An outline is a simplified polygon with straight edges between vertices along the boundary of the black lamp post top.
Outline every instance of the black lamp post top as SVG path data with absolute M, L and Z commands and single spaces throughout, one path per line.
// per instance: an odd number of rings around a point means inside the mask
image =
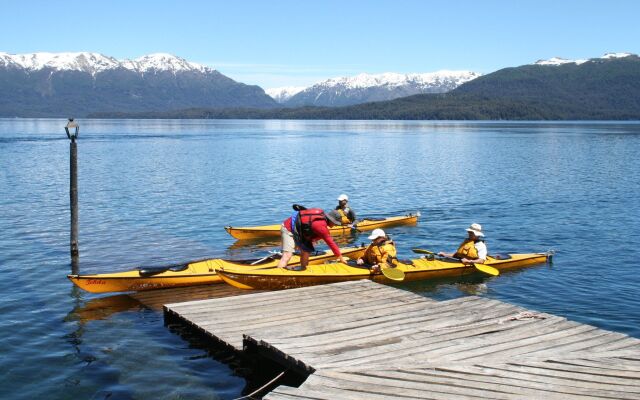
M 79 130 L 79 125 L 74 120 L 74 118 L 68 118 L 68 122 L 65 128 L 66 133 L 69 139 L 73 142 L 78 138 Z

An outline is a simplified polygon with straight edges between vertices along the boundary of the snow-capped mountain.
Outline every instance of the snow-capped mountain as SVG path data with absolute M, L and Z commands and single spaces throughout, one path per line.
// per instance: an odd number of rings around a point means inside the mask
M 417 94 L 430 93 L 444 93 L 456 88 L 462 84 L 480 76 L 481 74 L 469 71 L 450 71 L 445 70 L 437 72 L 414 74 L 385 73 L 381 74 L 368 74 L 364 73 L 350 77 L 342 77 L 330 79 L 315 84 L 299 92 L 283 103 L 288 106 L 303 106 L 307 105 L 324 106 L 342 106 L 377 101 L 383 101 Z
M 183 72 L 187 71 L 204 73 L 214 71 L 214 69 L 194 63 L 170 54 L 162 53 L 155 53 L 138 58 L 132 61 L 126 60 L 122 62 L 123 67 L 129 69 L 140 72 L 160 71 Z
M 290 98 L 306 88 L 306 87 L 289 86 L 287 87 L 283 87 L 266 89 L 265 92 L 277 102 L 280 103 L 284 103 Z
M 263 92 L 261 88 L 236 82 L 212 68 L 193 63 L 173 55 L 160 53 L 147 55 L 133 60 L 119 60 L 99 53 L 80 52 L 76 53 L 44 53 L 16 54 L 0 53 L 0 116 L 82 116 L 95 112 L 119 112 L 163 111 L 189 108 L 264 107 L 274 107 L 278 104 Z
M 534 63 L 536 65 L 559 66 L 560 65 L 574 63 L 578 65 L 582 64 L 589 61 L 596 61 L 600 59 L 606 59 L 623 58 L 635 55 L 635 54 L 623 52 L 618 53 L 607 53 L 603 56 L 599 58 L 570 60 L 558 57 L 554 57 L 550 59 L 544 60 L 539 60 Z
M 125 60 L 119 61 L 112 57 L 106 56 L 99 53 L 83 52 L 51 53 L 43 52 L 14 55 L 0 52 L 0 66 L 19 68 L 23 68 L 30 71 L 40 70 L 45 68 L 49 68 L 56 71 L 79 71 L 94 74 L 108 70 L 115 70 L 121 68 L 138 72 L 161 71 L 181 72 L 192 71 L 204 73 L 214 71 L 210 68 L 196 64 L 170 54 L 158 53 L 147 55 L 134 60 Z

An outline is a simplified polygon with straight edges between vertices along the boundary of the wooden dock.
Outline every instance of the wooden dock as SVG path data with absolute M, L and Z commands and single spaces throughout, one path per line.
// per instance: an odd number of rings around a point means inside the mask
M 263 398 L 268 399 L 439 399 L 468 398 L 503 399 L 640 399 L 640 340 L 575 322 L 550 314 L 533 312 L 498 301 L 474 296 L 439 302 L 399 289 L 364 280 L 272 292 L 253 293 L 234 297 L 170 304 L 164 307 L 166 323 L 181 323 L 192 327 L 214 341 L 234 349 L 257 352 L 290 370 L 309 376 L 300 387 L 279 386 Z

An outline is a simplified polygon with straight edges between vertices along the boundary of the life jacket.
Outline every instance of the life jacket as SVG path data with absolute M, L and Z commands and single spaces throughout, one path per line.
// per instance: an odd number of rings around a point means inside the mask
M 470 239 L 466 239 L 459 247 L 456 251 L 454 255 L 455 258 L 463 258 L 474 259 L 478 258 L 478 254 L 477 250 L 475 246 L 475 241 Z
M 397 253 L 396 249 L 392 240 L 386 240 L 383 244 L 379 245 L 372 243 L 368 246 L 363 255 L 363 259 L 365 263 L 370 265 L 388 263 L 386 262 L 390 261 L 389 258 L 395 258 Z
M 343 209 L 339 208 L 336 208 L 341 217 L 341 221 L 342 225 L 347 225 L 351 223 L 352 222 L 350 218 L 348 216 Z M 347 209 L 348 211 L 348 208 Z
M 314 236 L 312 228 L 313 222 L 320 220 L 327 220 L 323 210 L 319 208 L 314 208 L 312 209 L 305 209 L 293 214 L 291 218 L 292 233 L 297 241 L 307 244 L 310 244 L 312 237 Z

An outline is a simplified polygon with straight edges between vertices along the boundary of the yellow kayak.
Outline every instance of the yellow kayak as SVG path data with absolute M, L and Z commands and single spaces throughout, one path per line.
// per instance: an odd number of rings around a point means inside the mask
M 140 291 L 164 288 L 210 284 L 222 282 L 215 269 L 226 266 L 231 266 L 239 270 L 250 270 L 276 267 L 280 256 L 279 252 L 260 259 L 240 260 L 235 261 L 218 259 L 212 259 L 196 261 L 189 263 L 157 268 L 140 268 L 133 270 L 121 272 L 89 275 L 82 275 L 72 274 L 67 276 L 75 285 L 87 291 L 95 293 L 135 291 Z M 323 252 L 317 252 L 309 258 L 309 265 L 323 263 L 335 257 L 331 251 L 327 250 Z M 357 258 L 361 256 L 365 250 L 363 246 L 340 249 L 344 257 Z M 299 265 L 300 259 L 298 255 L 294 255 L 287 265 Z
M 230 235 L 237 239 L 244 240 L 280 237 L 280 232 L 281 224 L 272 225 L 249 227 L 238 227 L 226 226 L 225 229 Z M 420 213 L 384 218 L 366 218 L 356 223 L 355 226 L 357 230 L 364 231 L 399 225 L 409 225 L 417 223 Z M 336 226 L 329 228 L 332 235 L 350 234 L 352 229 L 348 226 Z
M 244 270 L 230 266 L 224 266 L 218 270 L 219 276 L 227 283 L 240 289 L 258 289 L 275 290 L 362 279 L 371 279 L 377 282 L 386 283 L 394 282 L 379 272 L 373 273 L 369 268 L 340 263 L 324 263 L 308 266 L 304 271 L 292 271 L 276 268 L 261 270 Z M 396 268 L 404 272 L 404 281 L 410 281 L 446 277 L 455 277 L 475 273 L 475 268 L 450 259 L 419 259 L 398 262 Z M 494 257 L 489 256 L 485 264 L 493 267 L 501 271 L 513 268 L 518 268 L 546 262 L 550 254 L 546 253 L 531 253 L 527 254 L 506 254 Z

